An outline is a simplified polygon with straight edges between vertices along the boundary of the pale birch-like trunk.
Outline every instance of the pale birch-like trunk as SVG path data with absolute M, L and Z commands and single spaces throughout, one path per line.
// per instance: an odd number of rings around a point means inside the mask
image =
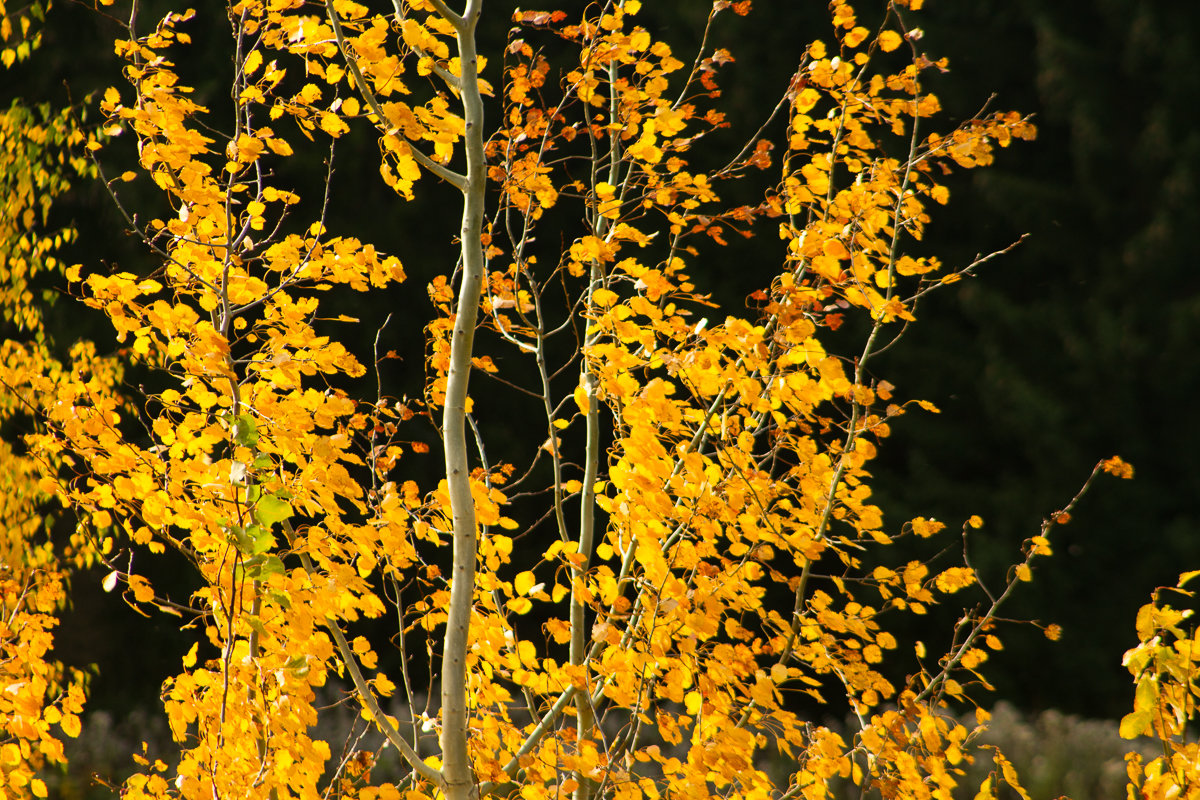
M 453 520 L 453 558 L 450 601 L 442 660 L 441 681 L 443 775 L 447 800 L 467 800 L 476 794 L 475 779 L 467 748 L 466 654 L 473 601 L 476 555 L 476 517 L 472 493 L 466 435 L 466 405 L 475 330 L 484 273 L 484 258 L 481 239 L 484 207 L 486 171 L 483 140 L 483 104 L 479 89 L 475 32 L 483 0 L 468 0 L 463 16 L 459 17 L 437 2 L 438 10 L 455 25 L 462 67 L 460 85 L 465 124 L 466 174 L 461 232 L 462 274 L 453 329 L 443 422 L 446 476 Z

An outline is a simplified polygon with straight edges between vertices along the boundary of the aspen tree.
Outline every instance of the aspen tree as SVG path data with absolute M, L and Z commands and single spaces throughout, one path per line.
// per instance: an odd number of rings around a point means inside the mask
M 203 98 L 180 75 L 194 47 L 188 27 L 216 6 L 145 19 L 137 3 L 103 0 L 104 12 L 128 22 L 115 48 L 129 83 L 103 92 L 106 142 L 88 143 L 101 169 L 123 149 L 137 166 L 102 177 L 155 266 L 145 274 L 87 264 L 66 270 L 74 294 L 112 322 L 119 359 L 82 344 L 69 363 L 3 373 L 41 420 L 26 442 L 43 470 L 39 485 L 78 513 L 82 547 L 105 568 L 104 586 L 144 613 L 173 615 L 196 639 L 160 692 L 178 759 L 149 762 L 120 786 L 123 798 L 553 798 L 826 798 L 847 783 L 889 798 L 952 796 L 976 734 L 949 711 L 983 689 L 988 651 L 1000 647 L 998 608 L 1027 579 L 1083 492 L 1030 536 L 1003 585 L 987 585 L 968 562 L 975 517 L 962 523 L 963 563 L 889 559 L 893 543 L 955 534 L 931 518 L 887 522 L 871 498 L 869 463 L 897 420 L 911 409 L 937 410 L 879 376 L 878 355 L 916 321 L 918 302 L 1016 245 L 1002 242 L 967 264 L 943 264 L 923 242 L 935 206 L 949 202 L 945 173 L 990 165 L 998 148 L 1035 134 L 1019 112 L 983 112 L 957 127 L 938 126 L 939 102 L 923 81 L 945 65 L 918 47 L 917 0 L 884 2 L 863 17 L 842 0 L 829 3 L 831 27 L 812 35 L 776 105 L 724 159 L 694 157 L 728 126 L 717 79 L 735 55 L 716 45 L 725 18 L 751 13 L 749 0 L 713 2 L 698 51 L 682 58 L 641 23 L 639 0 L 608 0 L 577 11 L 502 11 L 481 1 L 397 0 L 379 7 L 345 0 L 242 0 L 225 5 L 228 98 Z M 379 149 L 379 179 L 395 193 L 386 215 L 423 214 L 421 192 L 440 182 L 461 194 L 456 257 L 428 282 L 424 396 L 387 396 L 381 374 L 390 328 L 371 330 L 369 354 L 338 300 L 385 305 L 420 252 L 390 254 L 332 226 L 329 197 L 306 197 L 283 178 L 288 161 L 323 157 L 330 171 L 345 141 Z M 718 309 L 702 287 L 722 245 L 739 236 L 778 240 L 778 261 L 744 309 Z M 899 638 L 892 620 L 971 593 L 944 654 Z M 342 685 L 379 745 L 322 739 L 320 692 Z M 139 565 L 170 547 L 193 566 L 195 592 L 152 583 Z M 512 28 L 502 52 L 478 53 L 480 19 L 510 13 Z M 512 389 L 522 417 L 488 427 L 488 400 Z M 128 208 L 123 184 L 138 181 L 162 194 L 159 209 Z M 853 728 L 838 732 L 806 712 L 816 702 L 850 712 Z M 759 201 L 743 206 L 720 199 L 734 181 L 756 182 Z M 980 797 L 1003 782 L 1025 793 L 1000 753 Z M 143 390 L 121 385 L 121 364 L 155 376 Z M 3 750 L 32 788 L 29 747 Z M 848 353 L 827 350 L 842 325 L 860 334 Z M 399 775 L 372 778 L 383 752 L 397 752 Z M 443 456 L 435 481 L 404 477 L 428 469 L 430 450 Z M 60 719 L 79 711 L 70 692 Z M 388 636 L 368 620 L 393 619 Z M 1115 459 L 1092 471 L 1125 471 Z

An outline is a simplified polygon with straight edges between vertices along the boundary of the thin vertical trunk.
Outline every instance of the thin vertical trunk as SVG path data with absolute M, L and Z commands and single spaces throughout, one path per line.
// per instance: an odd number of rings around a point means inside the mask
M 483 0 L 469 0 L 462 17 L 450 14 L 439 4 L 439 9 L 455 25 L 462 67 L 460 86 L 465 122 L 465 149 L 467 162 L 461 235 L 463 269 L 454 323 L 443 420 L 446 476 L 453 520 L 453 559 L 450 602 L 444 644 L 441 677 L 442 732 L 441 744 L 447 800 L 466 800 L 475 794 L 475 780 L 467 749 L 466 653 L 473 601 L 476 555 L 476 518 L 472 494 L 465 426 L 466 403 L 475 329 L 484 270 L 481 236 L 483 220 L 485 179 L 483 135 L 483 106 L 478 87 L 478 63 L 474 36 Z
M 586 350 L 595 340 L 596 334 L 585 335 L 582 379 L 588 403 L 586 418 L 586 447 L 581 505 L 578 552 L 583 558 L 573 573 L 570 614 L 571 634 L 569 660 L 572 665 L 582 666 L 587 658 L 586 606 L 581 595 L 595 545 L 595 485 L 598 477 L 600 456 L 600 420 L 598 386 L 599 379 L 588 361 Z M 595 722 L 590 689 L 578 693 L 575 704 L 579 745 L 592 736 Z M 619 185 L 621 150 L 617 135 L 609 135 L 608 182 L 614 186 Z M 596 785 L 580 769 L 575 775 L 577 784 L 572 800 L 591 800 Z M 611 95 L 609 108 L 610 122 L 616 122 L 619 108 L 615 91 L 617 72 L 616 62 L 610 62 L 608 68 Z M 586 306 L 593 308 L 592 293 L 602 285 L 604 275 L 600 262 L 592 262 Z M 609 220 L 597 214 L 593 230 L 594 235 L 605 238 L 609 228 Z

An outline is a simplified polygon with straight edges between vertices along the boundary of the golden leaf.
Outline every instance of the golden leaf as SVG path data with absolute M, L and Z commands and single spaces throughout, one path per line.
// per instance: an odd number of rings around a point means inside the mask
M 897 49 L 903 41 L 901 36 L 897 32 L 890 30 L 886 30 L 880 33 L 878 39 L 881 49 L 885 52 L 891 52 Z

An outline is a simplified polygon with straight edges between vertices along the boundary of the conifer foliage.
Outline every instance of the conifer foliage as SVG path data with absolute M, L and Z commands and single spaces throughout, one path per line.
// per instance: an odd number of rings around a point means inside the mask
M 996 148 L 1035 134 L 1018 112 L 987 112 L 947 130 L 924 78 L 948 67 L 922 48 L 918 0 L 895 0 L 861 14 L 837 0 L 760 129 L 728 154 L 710 149 L 723 127 L 720 72 L 736 55 L 717 45 L 724 19 L 750 13 L 750 0 L 713 2 L 699 51 L 679 55 L 639 22 L 639 0 L 606 0 L 577 11 L 507 11 L 480 1 L 396 0 L 384 10 L 347 0 L 244 0 L 146 19 L 134 3 L 103 0 L 100 11 L 129 22 L 115 49 L 128 81 L 99 98 L 106 124 L 94 137 L 58 118 L 63 143 L 85 147 L 95 160 L 71 162 L 75 180 L 105 166 L 114 150 L 136 149 L 137 168 L 101 178 L 157 266 L 144 275 L 91 263 L 62 270 L 35 241 L 34 217 L 5 213 L 5 236 L 36 255 L 7 263 L 11 286 L 42 264 L 61 270 L 75 297 L 110 320 L 117 346 L 80 344 L 59 360 L 43 335 L 5 343 L 3 414 L 37 421 L 18 449 L 4 449 L 3 496 L 0 751 L 6 793 L 46 796 L 39 769 L 62 759 L 61 737 L 79 735 L 83 685 L 46 656 L 70 567 L 104 564 L 104 587 L 146 615 L 172 614 L 196 639 L 160 692 L 178 755 L 149 763 L 120 786 L 123 798 L 622 798 L 822 798 L 851 783 L 884 797 L 951 797 L 974 734 L 946 710 L 983 686 L 988 651 L 1000 647 L 995 611 L 1051 549 L 1050 535 L 1079 497 L 1032 535 L 1003 586 L 983 586 L 971 565 L 893 558 L 893 542 L 960 535 L 930 518 L 888 522 L 871 500 L 869 463 L 897 418 L 918 405 L 875 370 L 876 356 L 915 321 L 918 301 L 1004 251 L 949 266 L 921 248 L 932 208 L 949 201 L 944 174 L 990 164 Z M 406 282 L 405 258 L 330 228 L 327 197 L 303 196 L 284 179 L 289 161 L 348 146 L 378 151 L 378 178 L 395 192 L 389 215 L 419 214 L 426 183 L 445 183 L 462 193 L 457 256 L 423 287 Z M 390 332 L 329 309 L 349 295 L 376 309 L 404 291 L 427 293 L 423 384 L 420 398 L 387 396 L 380 374 Z M 1153 663 L 1182 683 L 1149 682 L 1125 728 L 1182 736 L 1191 664 L 1157 657 L 1152 632 L 1175 623 L 1163 609 L 1138 622 L 1145 645 L 1129 658 L 1144 679 Z M 730 238 L 777 237 L 778 259 L 745 309 L 716 309 L 703 288 Z M 204 101 L 186 79 L 194 17 L 222 13 L 228 19 L 223 97 Z M 361 751 L 317 735 L 327 685 L 336 684 L 381 736 L 382 751 Z M 896 619 L 972 594 L 944 654 L 898 638 Z M 192 565 L 196 591 L 153 584 L 140 566 L 170 548 Z M 79 519 L 68 549 L 47 545 L 40 521 L 53 497 Z M 512 13 L 511 32 L 501 52 L 477 52 L 480 15 Z M 522 405 L 522 427 L 488 422 L 489 395 L 510 390 Z M 1189 786 L 1195 762 L 1174 772 L 1130 769 L 1141 786 Z M 981 798 L 1005 782 L 1024 795 L 1012 768 L 998 752 Z M 850 732 L 829 729 L 811 711 L 821 702 L 858 720 Z M 40 331 L 28 297 L 5 297 L 5 313 Z M 372 779 L 381 752 L 398 753 L 405 778 Z M 128 183 L 158 191 L 160 206 L 131 208 Z M 733 181 L 756 186 L 750 206 L 720 200 Z M 967 554 L 977 517 L 961 526 Z M 1129 472 L 1117 458 L 1093 471 Z M 151 378 L 129 386 L 126 368 Z

